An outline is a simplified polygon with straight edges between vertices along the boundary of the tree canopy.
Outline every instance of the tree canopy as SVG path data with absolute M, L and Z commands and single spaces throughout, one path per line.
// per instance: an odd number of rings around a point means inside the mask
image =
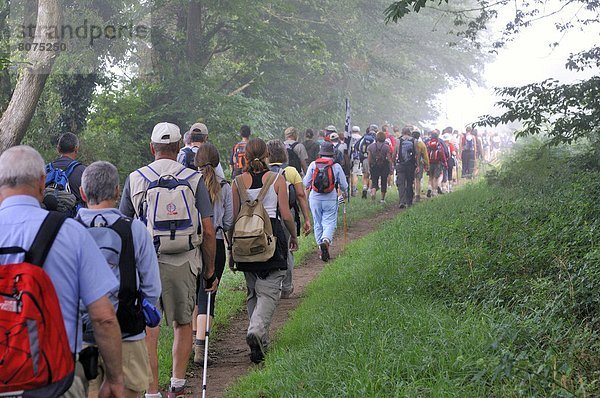
M 249 124 L 256 133 L 265 137 L 281 136 L 285 126 L 320 128 L 332 124 L 342 127 L 344 120 L 344 98 L 351 98 L 354 123 L 364 125 L 374 122 L 414 123 L 434 118 L 437 110 L 428 102 L 456 81 L 477 81 L 488 56 L 465 38 L 457 39 L 451 32 L 453 20 L 439 18 L 436 12 L 423 12 L 407 24 L 385 25 L 383 11 L 387 5 L 386 0 L 363 1 L 315 0 L 231 1 L 223 2 L 164 0 L 137 3 L 127 0 L 79 1 L 65 0 L 59 3 L 66 24 L 106 27 L 124 24 L 145 25 L 149 35 L 115 40 L 98 39 L 92 43 L 62 38 L 69 50 L 56 54 L 54 68 L 48 76 L 33 118 L 26 128 L 25 142 L 50 152 L 59 133 L 69 130 L 81 135 L 84 157 L 110 159 L 127 172 L 148 156 L 147 134 L 158 120 L 169 120 L 185 128 L 200 119 L 207 124 L 213 141 L 222 149 L 234 144 L 240 124 Z M 19 67 L 22 53 L 8 52 L 21 42 L 16 37 L 2 36 L 2 57 L 14 62 L 0 77 L 2 92 L 0 107 L 4 112 L 15 86 L 22 80 L 24 69 Z M 10 29 L 10 19 L 0 19 L 0 32 Z M 3 11 L 17 2 L 3 1 Z M 129 153 L 126 157 L 118 156 L 124 149 Z

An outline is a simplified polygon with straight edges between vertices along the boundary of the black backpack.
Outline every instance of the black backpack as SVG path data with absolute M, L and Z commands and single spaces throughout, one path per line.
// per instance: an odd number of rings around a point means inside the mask
M 293 210 L 294 221 L 296 225 L 297 235 L 300 236 L 300 208 L 298 203 L 296 189 L 294 185 L 290 183 L 286 180 L 286 184 L 288 187 L 288 202 L 290 210 Z M 270 171 L 277 173 L 281 172 L 285 180 L 285 168 L 289 166 L 285 163 L 280 165 L 274 165 L 270 166 Z M 279 209 L 278 211 L 278 218 L 279 216 Z
M 288 164 L 296 169 L 300 174 L 303 172 L 301 164 L 301 160 L 297 153 L 293 149 L 300 143 L 296 142 L 292 143 L 294 144 L 286 145 L 286 146 L 288 157 Z
M 122 217 L 109 226 L 102 215 L 97 215 L 93 220 L 90 227 L 86 227 L 96 242 L 101 251 L 105 256 L 109 265 L 114 266 L 118 262 L 120 284 L 118 293 L 119 305 L 116 313 L 123 338 L 133 336 L 141 333 L 145 330 L 146 324 L 142 308 L 142 299 L 141 294 L 137 288 L 137 273 L 132 228 L 132 222 L 130 218 Z M 84 317 L 84 338 L 91 337 L 91 325 Z M 99 217 L 104 221 L 103 225 L 96 225 L 96 221 Z M 78 221 L 83 222 L 79 217 Z
M 313 140 L 309 140 L 304 143 L 308 156 L 308 162 L 310 163 L 316 160 L 319 156 L 320 149 L 320 145 L 316 142 Z
M 375 142 L 375 137 L 372 133 L 368 133 L 358 140 L 356 144 L 354 150 L 358 153 L 359 157 L 359 159 L 361 162 L 368 158 L 368 146 L 374 142 Z
M 397 156 L 395 162 L 397 167 L 405 168 L 413 166 L 416 166 L 415 142 L 413 138 L 409 138 L 407 139 L 401 138 L 398 149 Z
M 185 161 L 184 166 L 191 169 L 196 170 L 197 170 L 194 159 L 195 159 L 195 152 L 190 147 L 186 147 L 181 150 L 185 153 Z

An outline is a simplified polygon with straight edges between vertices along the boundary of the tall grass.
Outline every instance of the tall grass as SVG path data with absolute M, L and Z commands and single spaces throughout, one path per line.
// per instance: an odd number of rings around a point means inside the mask
M 600 188 L 598 160 L 586 154 L 543 148 L 537 143 L 516 153 L 499 171 L 490 172 L 488 180 L 412 208 L 356 244 L 323 273 L 308 289 L 308 297 L 279 335 L 262 369 L 258 369 L 228 391 L 230 397 L 329 397 L 333 396 L 370 397 L 422 397 L 600 396 L 599 316 L 600 250 L 597 244 L 600 228 L 600 204 L 592 194 Z

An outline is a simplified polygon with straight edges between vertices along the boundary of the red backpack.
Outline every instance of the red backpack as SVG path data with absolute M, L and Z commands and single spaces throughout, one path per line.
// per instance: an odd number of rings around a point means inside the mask
M 75 363 L 70 347 L 59 302 L 53 283 L 42 267 L 54 240 L 65 219 L 63 215 L 51 211 L 42 224 L 29 251 L 16 247 L 0 248 L 0 255 L 25 253 L 24 262 L 0 265 L 0 394 L 10 393 L 10 397 L 56 397 L 64 393 L 73 383 Z
M 328 193 L 332 192 L 335 188 L 335 180 L 333 172 L 333 168 L 334 160 L 331 158 L 320 158 L 315 161 L 315 168 L 312 177 L 312 182 L 311 186 L 313 191 L 320 193 Z
M 428 154 L 430 163 L 438 163 L 444 161 L 444 150 L 442 146 L 437 139 L 431 138 L 427 145 Z

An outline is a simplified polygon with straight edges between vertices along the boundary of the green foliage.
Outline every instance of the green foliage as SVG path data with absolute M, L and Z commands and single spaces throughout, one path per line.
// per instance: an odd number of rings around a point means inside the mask
M 391 4 L 384 12 L 386 19 L 385 18 L 386 23 L 391 22 L 397 23 L 401 18 L 413 11 L 417 13 L 426 6 L 429 0 L 404 0 L 400 1 L 397 1 Z M 448 4 L 449 0 L 431 0 L 434 4 L 436 1 L 439 6 L 444 2 Z
M 600 266 L 597 243 L 600 224 L 600 206 L 592 193 L 600 189 L 598 159 L 587 149 L 549 148 L 538 141 L 515 153 L 501 168 L 491 172 L 487 183 L 471 184 L 459 191 L 414 207 L 357 244 L 324 271 L 319 280 L 311 285 L 305 302 L 294 314 L 267 358 L 265 367 L 250 374 L 229 391 L 229 396 L 431 396 L 484 397 L 551 396 L 555 397 L 596 396 L 600 391 L 598 367 Z
M 496 103 L 505 112 L 500 116 L 482 116 L 477 124 L 483 126 L 493 126 L 519 121 L 523 122 L 523 129 L 517 132 L 516 136 L 521 137 L 546 133 L 551 138 L 548 144 L 553 145 L 573 142 L 583 137 L 595 137 L 600 138 L 600 131 L 598 127 L 600 123 L 600 76 L 596 76 L 587 80 L 571 84 L 560 84 L 557 80 L 551 79 L 519 87 L 499 88 L 495 90 L 497 96 L 507 98 Z

